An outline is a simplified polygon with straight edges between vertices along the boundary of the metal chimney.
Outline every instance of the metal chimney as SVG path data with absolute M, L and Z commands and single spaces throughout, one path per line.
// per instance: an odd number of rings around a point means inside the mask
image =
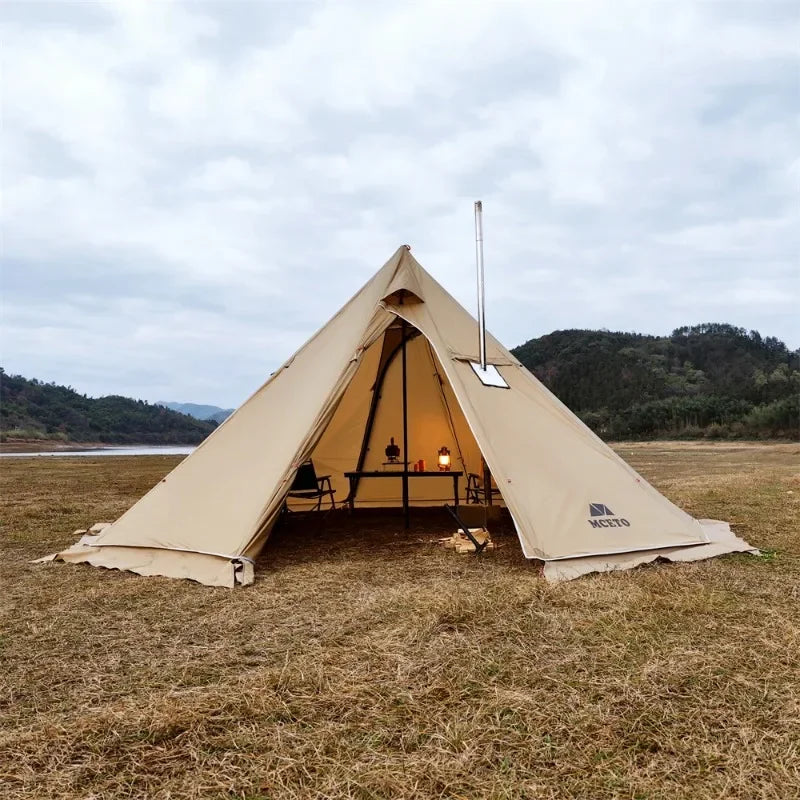
M 482 202 L 477 200 L 474 204 L 476 248 L 478 305 L 478 325 L 480 366 L 482 371 L 486 372 L 486 341 L 485 318 L 485 297 L 484 274 L 483 241 Z

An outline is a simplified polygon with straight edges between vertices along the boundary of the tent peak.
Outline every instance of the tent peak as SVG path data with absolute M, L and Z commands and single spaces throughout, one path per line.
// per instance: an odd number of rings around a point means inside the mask
M 421 282 L 418 273 L 420 267 L 412 255 L 410 245 L 406 244 L 398 248 L 399 257 L 394 272 L 382 298 L 383 302 L 390 305 L 402 305 L 410 303 L 425 303 Z

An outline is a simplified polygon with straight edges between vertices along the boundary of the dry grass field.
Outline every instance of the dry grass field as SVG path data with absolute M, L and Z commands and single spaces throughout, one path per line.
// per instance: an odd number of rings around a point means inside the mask
M 331 515 L 324 526 L 297 520 L 273 538 L 258 567 L 255 586 L 234 591 L 73 565 L 31 565 L 27 561 L 73 543 L 72 530 L 117 516 L 179 460 L 167 457 L 6 459 L 0 463 L 3 553 L 0 562 L 0 795 L 5 798 L 597 798 L 786 800 L 800 795 L 800 445 L 620 444 L 618 450 L 663 492 L 696 516 L 728 519 L 737 533 L 765 551 L 761 557 L 737 555 L 691 564 L 663 564 L 556 585 L 546 585 L 536 564 L 524 560 L 512 531 L 498 531 L 499 549 L 475 559 L 438 548 L 429 541 L 453 530 L 437 512 L 419 516 L 407 534 L 396 516 L 357 516 L 357 528 Z

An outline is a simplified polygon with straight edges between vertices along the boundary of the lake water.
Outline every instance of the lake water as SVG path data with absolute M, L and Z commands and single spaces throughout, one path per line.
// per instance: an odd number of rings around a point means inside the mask
M 194 451 L 195 446 L 187 445 L 176 445 L 172 446 L 119 446 L 81 450 L 66 450 L 31 452 L 0 452 L 0 458 L 7 457 L 43 457 L 47 456 L 64 457 L 94 457 L 117 456 L 166 455 L 187 455 Z

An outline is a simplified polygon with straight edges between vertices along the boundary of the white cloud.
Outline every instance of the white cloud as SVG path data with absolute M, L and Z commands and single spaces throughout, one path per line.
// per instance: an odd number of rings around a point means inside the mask
M 6 369 L 73 384 L 91 393 L 122 392 L 149 398 L 237 403 L 350 296 L 400 243 L 409 242 L 420 259 L 463 302 L 473 305 L 471 201 L 481 197 L 486 205 L 489 325 L 509 346 L 559 327 L 604 327 L 662 332 L 679 325 L 716 318 L 800 343 L 798 265 L 798 18 L 785 4 L 610 3 L 412 3 L 395 6 L 362 2 L 281 4 L 129 3 L 110 4 L 6 4 L 3 33 L 3 352 Z

